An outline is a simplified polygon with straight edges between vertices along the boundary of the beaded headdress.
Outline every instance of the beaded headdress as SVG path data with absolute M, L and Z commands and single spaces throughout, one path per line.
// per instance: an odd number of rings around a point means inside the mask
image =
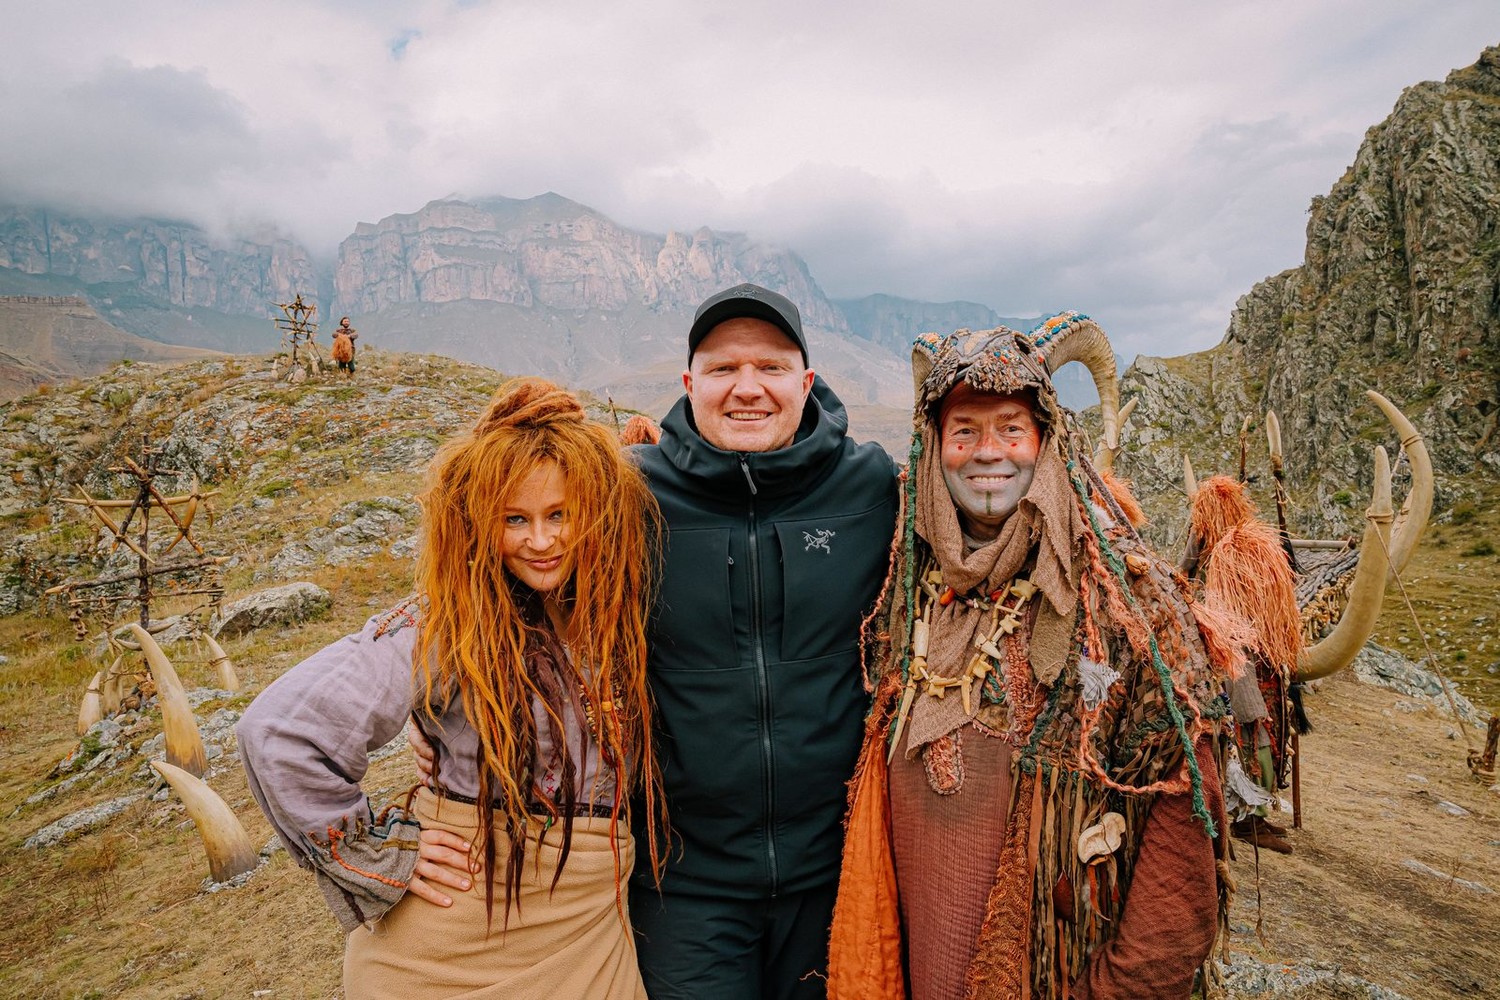
M 1049 318 L 1025 334 L 1003 326 L 981 331 L 961 329 L 943 338 L 934 333 L 921 334 L 913 344 L 912 359 L 915 399 L 914 414 L 919 420 L 931 414 L 934 408 L 960 381 L 981 392 L 1009 394 L 1031 389 L 1035 391 L 1042 420 L 1055 427 L 1060 423 L 1061 413 L 1051 375 L 1067 362 L 1078 360 L 1089 367 L 1100 395 L 1105 444 L 1112 449 L 1117 445 L 1119 396 L 1113 351 L 1103 331 L 1088 316 L 1069 310 Z

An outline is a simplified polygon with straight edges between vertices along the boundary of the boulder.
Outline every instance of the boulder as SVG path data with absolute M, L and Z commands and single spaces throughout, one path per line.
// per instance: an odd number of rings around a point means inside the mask
M 217 638 L 234 638 L 266 626 L 295 624 L 321 617 L 332 606 L 332 597 L 326 590 L 310 582 L 302 581 L 260 591 L 226 605 L 212 632 Z

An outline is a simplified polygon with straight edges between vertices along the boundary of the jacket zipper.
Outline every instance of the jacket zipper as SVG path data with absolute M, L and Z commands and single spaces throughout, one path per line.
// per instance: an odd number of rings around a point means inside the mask
M 750 489 L 751 497 L 748 517 L 752 612 L 752 634 L 759 699 L 760 738 L 763 768 L 766 825 L 764 831 L 770 880 L 770 896 L 776 898 L 779 888 L 779 874 L 774 829 L 775 803 L 773 773 L 773 751 L 770 723 L 771 708 L 769 679 L 764 650 L 763 617 L 760 569 L 760 550 L 758 532 L 758 519 L 754 498 L 758 493 L 745 455 L 740 455 L 740 464 Z

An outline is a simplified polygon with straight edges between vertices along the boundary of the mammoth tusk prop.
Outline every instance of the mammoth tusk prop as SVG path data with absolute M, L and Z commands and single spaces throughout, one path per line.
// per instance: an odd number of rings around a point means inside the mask
M 1273 463 L 1279 464 L 1283 458 L 1281 434 L 1279 419 L 1273 410 L 1268 410 L 1266 414 L 1266 428 L 1269 452 Z
M 1401 445 L 1406 454 L 1411 471 L 1412 483 L 1400 510 L 1399 525 L 1391 541 L 1390 550 L 1393 573 L 1399 573 L 1410 559 L 1430 517 L 1434 493 L 1433 469 L 1429 453 L 1422 436 L 1400 410 L 1382 395 L 1368 389 L 1365 394 L 1380 408 L 1399 436 Z
M 1184 471 L 1184 484 L 1187 494 L 1190 499 L 1198 492 L 1198 486 L 1195 475 L 1189 456 L 1185 453 L 1183 457 Z
M 101 710 L 104 715 L 113 715 L 119 710 L 123 697 L 121 689 L 123 675 L 121 667 L 125 656 L 119 655 L 104 674 L 104 679 L 101 691 Z
M 199 498 L 195 492 L 189 499 L 183 515 L 177 524 L 178 534 L 163 551 L 163 555 L 171 552 L 181 540 L 189 538 L 189 532 L 196 514 Z
M 152 761 L 151 765 L 180 797 L 189 815 L 196 825 L 205 847 L 212 879 L 216 882 L 223 882 L 254 869 L 258 863 L 258 855 L 239 819 L 219 795 L 201 779 L 174 765 L 160 761 Z
M 137 624 L 130 624 L 130 629 L 144 654 L 157 688 L 158 701 L 162 712 L 166 756 L 168 762 L 200 777 L 206 769 L 206 755 L 194 715 L 187 701 L 185 690 L 174 668 L 152 636 Z
M 102 672 L 96 672 L 86 690 L 81 706 L 77 726 L 77 732 L 80 737 L 84 736 L 94 724 L 103 719 L 101 692 Z
M 237 673 L 231 660 L 227 654 L 214 638 L 205 634 L 203 637 L 210 651 L 212 658 L 210 665 L 215 668 L 219 681 L 219 687 L 223 690 L 236 692 L 240 690 L 240 684 Z
M 1339 671 L 1350 664 L 1373 630 L 1385 592 L 1388 563 L 1386 557 L 1391 532 L 1392 512 L 1390 463 L 1384 448 L 1378 446 L 1375 450 L 1375 471 L 1372 500 L 1366 515 L 1368 521 L 1361 547 L 1361 552 L 1345 608 L 1334 630 L 1313 646 L 1304 648 L 1295 671 L 1295 680 L 1300 682 L 1317 679 Z

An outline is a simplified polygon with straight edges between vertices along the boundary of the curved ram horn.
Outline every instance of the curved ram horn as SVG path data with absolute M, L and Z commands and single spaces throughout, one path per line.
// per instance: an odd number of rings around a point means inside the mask
M 1134 396 L 1120 408 L 1117 419 L 1117 443 L 1115 449 L 1110 449 L 1101 441 L 1096 448 L 1093 458 L 1093 464 L 1100 470 L 1112 470 L 1115 458 L 1123 445 L 1123 434 L 1124 428 L 1137 406 L 1140 396 Z
M 96 672 L 88 686 L 81 704 L 77 725 L 77 732 L 80 737 L 84 736 L 94 724 L 100 721 L 103 717 L 101 693 L 102 672 Z
M 181 798 L 203 841 L 213 881 L 222 882 L 254 869 L 258 863 L 258 854 L 237 816 L 217 793 L 201 779 L 174 765 L 161 761 L 152 761 L 151 765 Z
M 1054 374 L 1068 362 L 1078 361 L 1086 365 L 1092 376 L 1099 396 L 1102 422 L 1102 447 L 1112 456 L 1119 446 L 1120 398 L 1118 375 L 1113 350 L 1103 330 L 1093 321 L 1076 314 L 1065 313 L 1045 321 L 1033 333 L 1043 330 L 1058 330 L 1042 350 L 1049 375 Z
M 206 768 L 206 755 L 194 715 L 187 701 L 185 690 L 174 668 L 153 637 L 136 623 L 129 627 L 144 654 L 157 689 L 158 702 L 162 713 L 166 756 L 168 762 L 200 778 Z
M 1378 446 L 1375 450 L 1375 472 L 1371 504 L 1366 513 L 1368 523 L 1364 533 L 1360 555 L 1346 605 L 1338 623 L 1330 633 L 1314 645 L 1303 649 L 1295 673 L 1295 680 L 1302 682 L 1327 676 L 1349 665 L 1373 630 L 1385 592 L 1387 572 L 1386 553 L 1390 538 L 1392 515 L 1390 463 L 1384 448 Z
M 1401 509 L 1400 526 L 1394 533 L 1390 546 L 1391 560 L 1394 572 L 1399 573 L 1408 562 L 1424 530 L 1430 516 L 1434 493 L 1433 466 L 1422 436 L 1400 410 L 1382 395 L 1368 389 L 1365 394 L 1380 408 L 1399 435 L 1401 445 L 1407 456 L 1411 471 L 1412 483 Z
M 1184 472 L 1184 483 L 1186 492 L 1190 500 L 1198 491 L 1198 485 L 1195 474 L 1188 455 L 1185 452 L 1183 456 Z
M 204 634 L 203 638 L 209 648 L 212 659 L 210 665 L 216 669 L 220 689 L 235 692 L 240 691 L 240 683 L 234 666 L 228 655 L 212 636 Z

